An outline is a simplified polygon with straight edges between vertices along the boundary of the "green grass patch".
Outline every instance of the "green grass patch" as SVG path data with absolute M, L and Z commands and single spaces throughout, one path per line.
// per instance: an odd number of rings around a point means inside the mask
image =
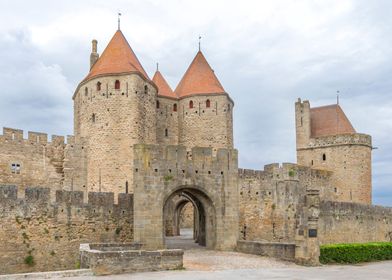
M 25 256 L 24 263 L 29 266 L 33 266 L 35 263 L 34 258 L 30 253 L 26 258 Z
M 374 242 L 370 243 L 362 243 L 340 244 L 336 244 L 324 245 L 320 246 L 320 263 L 326 264 L 331 263 L 345 263 L 349 264 L 356 263 L 377 261 L 388 260 L 392 260 L 392 242 Z

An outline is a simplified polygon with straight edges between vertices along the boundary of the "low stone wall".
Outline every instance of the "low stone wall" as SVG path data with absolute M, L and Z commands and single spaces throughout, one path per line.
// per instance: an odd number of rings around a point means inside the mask
M 138 272 L 183 269 L 183 250 L 176 249 L 151 251 L 139 250 L 141 244 L 135 243 L 124 244 L 80 244 L 80 258 L 81 268 L 90 268 L 95 275 L 106 275 Z
M 320 205 L 319 236 L 320 244 L 347 243 L 383 242 L 392 242 L 392 208 L 374 205 L 368 205 L 355 203 L 341 202 L 323 201 Z
M 237 241 L 237 251 L 249 254 L 252 254 L 264 256 L 276 258 L 289 261 L 295 261 L 295 249 L 296 247 L 294 243 L 273 243 L 257 241 Z

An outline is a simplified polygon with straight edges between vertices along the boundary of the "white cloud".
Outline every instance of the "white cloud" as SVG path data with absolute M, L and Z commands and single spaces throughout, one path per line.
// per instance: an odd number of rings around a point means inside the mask
M 391 73 L 392 69 L 392 36 L 390 11 L 392 7 L 391 1 L 270 1 L 156 1 L 98 1 L 27 1 L 16 0 L 3 6 L 0 12 L 0 67 L 8 71 L 0 71 L 0 80 L 3 86 L 0 120 L 4 125 L 64 134 L 72 132 L 72 106 L 71 97 L 74 89 L 87 72 L 91 38 L 98 39 L 100 53 L 116 29 L 118 9 L 122 12 L 122 30 L 148 72 L 152 74 L 158 60 L 161 70 L 174 88 L 197 51 L 197 37 L 202 34 L 202 49 L 225 88 L 235 100 L 235 143 L 240 152 L 240 166 L 250 168 L 260 168 L 269 162 L 295 161 L 294 104 L 297 97 L 310 100 L 313 106 L 336 102 L 336 90 L 340 91 L 342 105 L 357 131 L 371 134 L 375 145 L 381 149 L 374 151 L 374 200 L 392 205 L 392 195 L 389 190 L 392 143 L 390 136 L 392 129 Z

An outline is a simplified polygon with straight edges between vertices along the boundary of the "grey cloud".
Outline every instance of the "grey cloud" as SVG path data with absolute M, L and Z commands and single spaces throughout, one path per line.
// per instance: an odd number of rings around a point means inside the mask
M 392 206 L 391 173 L 392 129 L 392 85 L 391 10 L 391 1 L 359 1 L 330 1 L 324 2 L 302 1 L 200 1 L 193 3 L 186 1 L 36 1 L 30 3 L 15 1 L 0 11 L 0 67 L 8 71 L 0 71 L 0 81 L 3 87 L 0 105 L 0 125 L 64 134 L 72 133 L 72 94 L 79 81 L 87 74 L 91 38 L 98 38 L 100 53 L 115 30 L 117 8 L 123 8 L 122 29 L 148 73 L 152 76 L 157 61 L 161 70 L 173 88 L 178 82 L 197 51 L 197 36 L 202 35 L 202 49 L 223 85 L 235 101 L 235 144 L 240 152 L 240 167 L 259 169 L 271 162 L 294 162 L 295 156 L 294 104 L 298 97 L 310 100 L 313 107 L 336 102 L 336 90 L 340 91 L 341 105 L 357 130 L 372 135 L 374 144 L 380 148 L 374 151 L 374 202 Z M 39 42 L 43 35 L 47 43 Z M 75 21 L 79 23 L 75 30 Z

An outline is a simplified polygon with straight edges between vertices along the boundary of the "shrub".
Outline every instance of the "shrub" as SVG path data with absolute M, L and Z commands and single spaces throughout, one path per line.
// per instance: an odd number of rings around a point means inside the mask
M 27 257 L 26 256 L 24 260 L 25 264 L 26 264 L 30 266 L 33 266 L 35 264 L 34 259 L 34 258 L 30 253 Z
M 320 262 L 324 264 L 331 263 L 355 263 L 375 261 L 388 260 L 392 260 L 392 242 L 375 242 L 371 243 L 362 243 L 342 244 L 338 244 L 324 245 L 320 246 Z

